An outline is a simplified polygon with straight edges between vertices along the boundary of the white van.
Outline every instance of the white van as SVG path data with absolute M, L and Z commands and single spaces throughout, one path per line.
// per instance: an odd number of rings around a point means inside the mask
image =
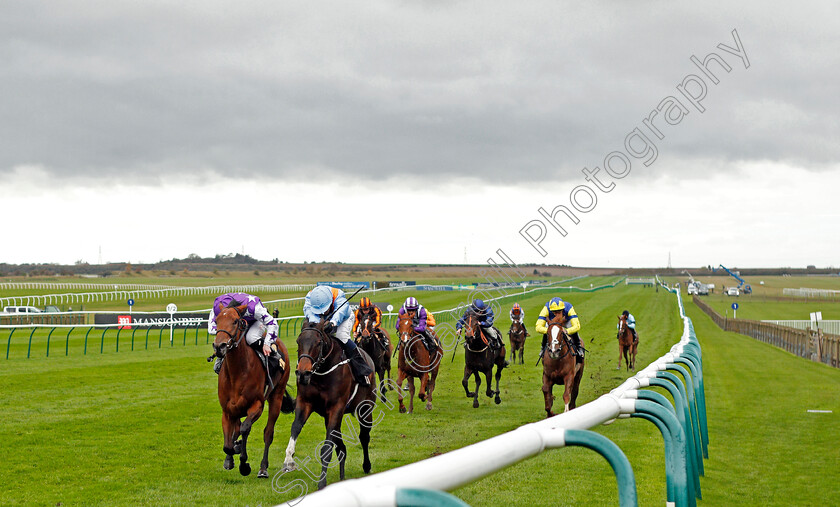
M 41 309 L 31 306 L 5 306 L 3 310 L 2 314 L 7 315 L 30 314 L 38 313 L 42 313 Z
M 728 289 L 727 287 L 726 295 L 729 296 L 739 296 L 740 292 L 738 288 L 736 287 L 729 287 Z

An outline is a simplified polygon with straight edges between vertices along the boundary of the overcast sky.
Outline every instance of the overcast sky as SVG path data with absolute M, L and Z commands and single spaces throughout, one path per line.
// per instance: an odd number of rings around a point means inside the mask
M 673 265 L 792 266 L 839 266 L 840 104 L 836 91 L 840 69 L 840 4 L 804 1 L 775 7 L 768 2 L 601 2 L 379 1 L 357 2 L 45 2 L 8 0 L 0 4 L 0 196 L 6 213 L 0 263 L 97 261 L 107 261 L 152 262 L 195 254 L 206 256 L 242 251 L 260 259 L 363 262 L 481 263 L 501 247 L 514 261 L 597 266 L 664 266 L 671 256 Z M 578 222 L 559 211 L 556 229 L 548 216 L 564 205 Z M 689 59 L 707 60 L 706 72 Z

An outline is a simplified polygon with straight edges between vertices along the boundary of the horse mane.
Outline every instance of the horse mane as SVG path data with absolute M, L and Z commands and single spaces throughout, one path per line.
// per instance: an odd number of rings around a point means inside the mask
M 226 308 L 234 308 L 239 306 L 243 304 L 243 303 L 238 300 L 234 298 L 226 305 Z

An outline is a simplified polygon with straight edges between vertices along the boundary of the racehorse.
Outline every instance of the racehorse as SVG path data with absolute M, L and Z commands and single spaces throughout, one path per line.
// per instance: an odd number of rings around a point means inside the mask
M 391 381 L 391 360 L 393 349 L 390 338 L 385 330 L 375 326 L 375 319 L 369 318 L 365 318 L 362 323 L 361 330 L 361 335 L 358 341 L 360 348 L 369 354 L 373 361 L 375 371 L 379 379 L 379 393 L 380 399 L 384 402 L 386 402 L 384 393 L 389 386 L 384 381 L 385 376 Z M 388 340 L 388 348 L 386 349 L 381 340 L 383 336 Z
M 622 314 L 618 317 L 620 327 L 618 335 L 619 355 L 617 369 L 620 369 L 621 362 L 623 354 L 627 370 L 634 370 L 638 343 L 634 339 L 633 333 L 627 325 L 627 317 Z
M 273 390 L 266 394 L 265 390 L 267 381 L 265 369 L 257 353 L 248 346 L 241 346 L 249 324 L 241 317 L 248 305 L 223 307 L 216 319 L 217 333 L 213 343 L 214 357 L 224 358 L 218 377 L 218 397 L 223 411 L 222 424 L 224 436 L 224 451 L 226 455 L 223 465 L 226 470 L 233 469 L 233 454 L 240 454 L 239 472 L 244 476 L 250 475 L 251 468 L 248 463 L 247 442 L 253 424 L 260 416 L 267 400 L 269 407 L 268 419 L 264 432 L 264 453 L 258 477 L 267 478 L 269 448 L 273 440 L 275 424 L 280 412 L 291 413 L 294 409 L 294 399 L 287 393 L 286 388 L 290 373 L 288 365 L 275 373 L 273 379 Z M 275 344 L 287 363 L 290 355 L 283 342 L 278 339 Z
M 478 395 L 481 382 L 479 374 L 483 373 L 487 383 L 486 394 L 489 398 L 495 396 L 494 400 L 497 405 L 501 403 L 499 384 L 501 373 L 505 365 L 505 357 L 506 353 L 504 345 L 498 350 L 494 350 L 489 346 L 489 342 L 480 326 L 479 319 L 473 312 L 469 312 L 463 325 L 465 340 L 465 363 L 464 376 L 462 382 L 467 397 L 473 397 L 473 408 L 479 408 Z M 469 391 L 468 385 L 471 374 L 475 377 L 476 388 L 474 392 Z M 496 368 L 495 379 L 497 389 L 493 390 L 490 378 L 493 372 L 494 364 Z
M 565 318 L 561 313 L 557 313 L 553 319 L 549 321 L 547 330 L 548 344 L 543 360 L 543 381 L 542 390 L 544 394 L 547 417 L 551 417 L 555 415 L 552 409 L 554 398 L 552 391 L 554 385 L 565 385 L 563 397 L 566 412 L 576 407 L 576 401 L 584 369 L 584 359 L 575 355 L 572 351 L 570 339 L 566 334 L 564 328 Z
M 399 341 L 398 375 L 397 384 L 400 388 L 398 392 L 399 406 L 400 413 L 406 413 L 406 408 L 403 402 L 403 395 L 402 386 L 404 381 L 408 380 L 409 394 L 409 403 L 408 414 L 413 413 L 413 400 L 415 392 L 414 378 L 420 378 L 420 384 L 418 399 L 426 402 L 426 409 L 431 411 L 433 394 L 440 364 L 443 357 L 442 349 L 439 345 L 434 354 L 430 354 L 424 343 L 423 337 L 414 331 L 413 319 L 408 313 L 399 316 L 398 327 Z
M 519 351 L 519 364 L 524 364 L 524 345 L 526 337 L 529 335 L 525 326 L 522 322 L 516 320 L 512 322 L 509 332 L 509 337 L 512 356 L 512 363 L 516 363 L 516 352 Z
M 368 449 L 372 424 L 372 413 L 375 401 L 374 388 L 375 379 L 373 372 L 369 376 L 369 385 L 360 385 L 354 381 L 348 360 L 343 358 L 342 348 L 335 337 L 328 335 L 324 328 L 324 323 L 305 322 L 297 339 L 298 349 L 298 360 L 296 370 L 297 394 L 294 420 L 284 462 L 283 473 L 297 469 L 294 459 L 296 441 L 310 415 L 314 412 L 325 418 L 326 436 L 319 453 L 322 469 L 317 488 L 322 490 L 327 484 L 327 472 L 334 449 L 339 461 L 340 481 L 345 479 L 346 448 L 341 431 L 341 425 L 344 413 L 353 413 L 360 424 L 358 437 L 363 449 L 363 471 L 367 474 L 371 469 Z M 359 352 L 372 368 L 372 361 L 364 351 Z

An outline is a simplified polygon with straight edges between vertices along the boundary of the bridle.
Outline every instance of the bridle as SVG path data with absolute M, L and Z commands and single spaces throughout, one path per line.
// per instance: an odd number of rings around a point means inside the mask
M 562 359 L 571 353 L 571 345 L 570 340 L 564 331 L 563 324 L 565 323 L 554 322 L 550 322 L 548 332 L 552 326 L 556 326 L 560 328 L 559 334 L 561 335 L 560 340 L 561 338 L 566 345 L 565 350 L 563 354 L 556 353 L 552 351 L 550 346 L 551 342 L 554 338 L 549 336 L 548 352 L 549 356 L 553 359 L 557 360 Z M 561 350 L 563 348 L 561 344 Z
M 465 340 L 465 348 L 471 352 L 477 353 L 484 352 L 489 347 L 489 343 L 483 338 L 480 323 L 476 314 L 472 312 L 468 314 L 465 327 L 466 330 L 464 334 Z M 471 343 L 476 340 L 476 336 L 481 337 L 481 339 L 484 343 L 484 347 L 479 350 L 471 349 Z M 477 333 L 473 329 L 477 327 L 478 329 Z M 474 324 L 472 319 L 476 319 Z M 470 335 L 466 334 L 469 330 Z
M 309 359 L 312 364 L 311 373 L 317 375 L 324 375 L 332 371 L 339 365 L 335 365 L 333 368 L 326 372 L 319 372 L 318 370 L 331 354 L 335 345 L 328 335 L 321 329 L 317 327 L 309 327 L 303 329 L 301 334 L 306 331 L 312 331 L 318 333 L 318 357 L 317 359 L 308 354 L 302 353 L 298 355 L 297 367 L 299 367 L 300 361 L 305 358 Z M 328 346 L 330 349 L 326 350 Z
M 232 333 L 224 329 L 217 329 L 217 334 L 223 333 L 229 335 L 229 340 L 220 344 L 217 346 L 213 345 L 216 350 L 224 348 L 228 350 L 232 350 L 238 347 L 245 335 L 244 331 L 248 328 L 248 323 L 240 316 L 234 322 L 235 333 Z

